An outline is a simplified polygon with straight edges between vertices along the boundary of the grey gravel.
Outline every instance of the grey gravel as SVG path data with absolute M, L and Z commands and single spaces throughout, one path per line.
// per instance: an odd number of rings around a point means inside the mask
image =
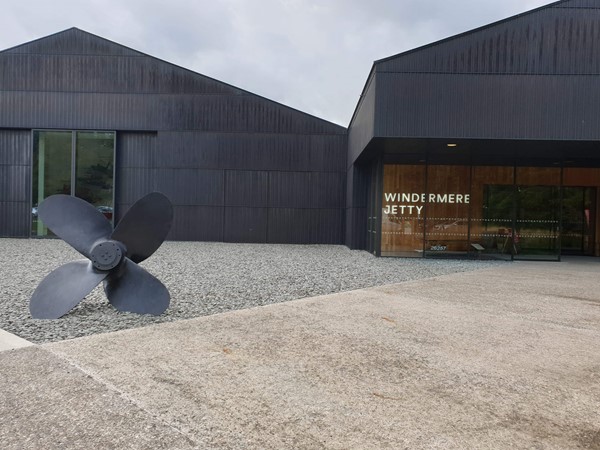
M 29 298 L 40 281 L 52 270 L 67 262 L 83 257 L 61 240 L 19 239 L 0 239 L 0 328 L 35 343 L 54 342 L 83 336 L 126 329 L 281 302 L 302 298 L 486 268 L 507 262 L 491 261 L 411 259 L 399 258 L 377 258 L 365 251 L 351 250 L 343 246 L 209 243 L 203 242 L 167 242 L 150 258 L 140 264 L 164 283 L 171 293 L 171 305 L 163 315 L 157 317 L 118 312 L 110 306 L 100 285 L 93 291 L 69 314 L 58 320 L 36 320 L 31 318 L 28 308 Z

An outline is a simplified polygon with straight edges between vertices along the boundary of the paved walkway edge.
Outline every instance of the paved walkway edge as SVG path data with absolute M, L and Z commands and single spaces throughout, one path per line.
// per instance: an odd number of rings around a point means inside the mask
M 10 350 L 31 346 L 35 345 L 35 344 L 8 332 L 0 329 L 0 352 Z

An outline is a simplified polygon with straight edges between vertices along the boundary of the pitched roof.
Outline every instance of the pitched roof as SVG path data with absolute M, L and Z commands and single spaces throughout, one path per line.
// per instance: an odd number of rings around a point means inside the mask
M 375 61 L 374 68 L 379 72 L 491 73 L 598 73 L 600 66 L 598 58 L 588 56 L 597 55 L 600 50 L 600 31 L 597 26 L 600 13 L 600 0 L 561 0 L 464 33 L 459 34 L 425 46 Z
M 74 27 L 69 29 L 5 50 L 0 53 L 15 54 L 49 54 L 72 55 L 124 56 L 147 56 L 142 53 L 85 31 Z
M 345 128 L 325 120 L 199 73 L 146 54 L 77 28 L 71 28 L 0 52 L 0 56 L 12 62 L 5 65 L 5 76 L 2 82 L 5 89 L 24 90 L 119 93 L 194 94 L 224 94 L 247 97 L 263 107 L 284 108 L 293 114 L 297 113 L 305 116 L 306 120 L 318 123 L 318 127 L 335 130 L 334 133 L 345 133 Z M 25 80 L 19 68 L 30 64 L 29 75 Z M 47 72 L 60 76 L 46 77 Z M 33 64 L 29 61 L 33 58 L 37 61 Z M 107 64 L 107 58 L 113 61 Z

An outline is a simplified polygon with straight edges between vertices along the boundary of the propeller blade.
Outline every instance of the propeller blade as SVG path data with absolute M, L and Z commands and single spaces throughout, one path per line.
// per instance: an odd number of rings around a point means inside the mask
M 123 264 L 110 275 L 106 280 L 104 284 L 105 292 L 110 302 L 117 310 L 145 314 L 160 315 L 168 308 L 170 301 L 170 295 L 166 287 L 155 277 L 126 257 Z
M 34 292 L 30 301 L 30 311 L 33 318 L 38 319 L 57 319 L 70 311 L 107 276 L 109 272 L 100 272 L 95 270 L 90 260 L 78 260 L 64 265 L 54 270 L 43 279 Z
M 112 230 L 111 224 L 95 207 L 83 200 L 76 197 L 61 194 L 48 197 L 38 206 L 38 214 L 44 224 L 58 236 L 69 244 L 79 252 L 89 258 L 94 243 L 99 240 L 108 238 Z
M 173 207 L 167 197 L 160 193 L 156 192 L 147 195 L 133 204 L 119 223 L 110 238 L 122 242 L 127 248 L 127 255 L 133 262 L 138 263 L 149 257 L 158 249 L 165 239 L 171 227 L 173 219 Z

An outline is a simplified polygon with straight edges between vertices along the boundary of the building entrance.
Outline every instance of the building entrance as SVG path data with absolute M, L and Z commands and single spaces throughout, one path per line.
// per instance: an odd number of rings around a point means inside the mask
M 562 210 L 562 236 L 561 249 L 563 254 L 578 255 L 594 255 L 594 249 L 596 222 L 595 224 L 596 214 L 597 189 L 590 187 L 563 187 Z
M 385 164 L 384 168 L 381 198 L 381 256 L 441 257 L 465 255 L 469 254 L 504 259 L 539 260 L 558 261 L 561 254 L 598 256 L 598 200 L 597 192 L 600 182 L 593 169 L 569 169 L 534 167 L 486 166 L 449 166 Z M 574 180 L 597 185 L 579 186 L 573 185 Z

